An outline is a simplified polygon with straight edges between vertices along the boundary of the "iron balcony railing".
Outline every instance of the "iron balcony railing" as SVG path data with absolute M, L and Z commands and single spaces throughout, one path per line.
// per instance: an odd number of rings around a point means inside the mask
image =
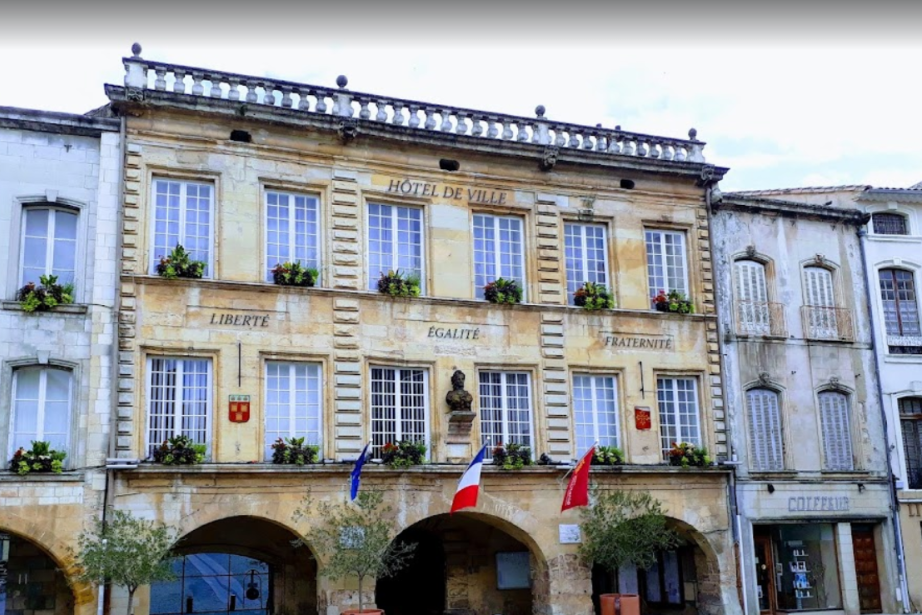
M 773 336 L 786 337 L 786 332 L 784 313 L 784 304 L 772 302 L 742 301 L 736 301 L 736 328 L 739 335 Z
M 802 306 L 802 315 L 805 339 L 822 340 L 853 341 L 854 335 L 853 320 L 851 310 L 844 308 L 840 308 L 820 306 L 808 306 Z

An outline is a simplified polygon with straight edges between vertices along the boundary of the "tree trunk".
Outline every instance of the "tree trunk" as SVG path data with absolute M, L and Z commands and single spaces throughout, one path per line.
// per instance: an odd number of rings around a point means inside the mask
M 128 587 L 129 595 L 127 608 L 126 615 L 132 615 L 133 599 L 134 594 L 137 588 Z
M 364 574 L 358 577 L 359 605 L 359 613 L 361 614 L 363 611 L 363 593 L 362 595 L 363 578 Z

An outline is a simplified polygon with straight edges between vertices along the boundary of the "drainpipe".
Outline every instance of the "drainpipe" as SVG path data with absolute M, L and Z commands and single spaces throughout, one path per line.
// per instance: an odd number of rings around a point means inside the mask
M 871 278 L 866 259 L 866 240 L 867 234 L 866 221 L 857 230 L 865 284 L 865 298 L 868 309 L 868 313 L 872 354 L 873 356 L 880 415 L 882 423 L 886 455 L 886 467 L 888 482 L 888 491 L 890 503 L 891 521 L 893 525 L 898 568 L 899 584 L 899 590 L 903 613 L 909 613 L 910 607 L 902 538 L 902 531 L 899 512 L 899 501 L 896 494 L 895 479 L 890 461 L 891 449 L 887 417 L 884 407 L 884 395 L 880 375 L 880 363 L 878 358 L 876 341 L 877 331 L 874 321 L 874 311 L 870 289 L 870 282 Z

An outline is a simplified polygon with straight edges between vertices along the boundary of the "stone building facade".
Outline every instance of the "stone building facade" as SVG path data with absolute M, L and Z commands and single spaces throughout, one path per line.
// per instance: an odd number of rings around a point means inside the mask
M 862 258 L 861 237 L 868 216 L 857 209 L 802 203 L 770 193 L 727 194 L 713 204 L 714 257 L 725 359 L 724 370 L 733 460 L 737 461 L 734 503 L 740 519 L 742 581 L 747 613 L 829 610 L 850 613 L 901 611 L 898 599 L 900 580 L 891 510 L 885 441 Z
M 105 483 L 105 467 L 109 444 L 115 340 L 116 254 L 121 167 L 119 120 L 0 107 L 0 269 L 3 273 L 3 300 L 0 312 L 0 439 L 5 467 L 20 447 L 30 449 L 32 441 L 49 441 L 53 449 L 66 453 L 63 474 L 48 474 L 0 472 L 0 613 L 7 615 L 44 615 L 94 612 L 96 608 L 93 589 L 78 584 L 68 587 L 73 571 L 69 550 L 79 533 L 101 513 Z M 74 303 L 48 312 L 25 313 L 16 297 L 20 288 L 46 274 L 57 275 L 59 283 L 72 283 Z
M 307 491 L 322 498 L 344 498 L 352 462 L 369 440 L 377 459 L 385 443 L 408 438 L 426 443 L 428 464 L 403 470 L 368 464 L 362 487 L 383 489 L 401 528 L 422 546 L 412 574 L 377 585 L 377 605 L 396 615 L 414 608 L 459 613 L 589 613 L 593 592 L 613 585 L 640 592 L 651 609 L 670 608 L 706 613 L 739 613 L 725 465 L 680 469 L 665 462 L 673 441 L 694 442 L 725 461 L 728 452 L 707 202 L 710 187 L 726 170 L 704 163 L 701 141 L 649 136 L 551 121 L 540 106 L 535 117 L 510 116 L 352 92 L 342 78 L 334 89 L 146 61 L 138 49 L 126 62 L 125 86 L 106 86 L 112 111 L 124 120 L 126 153 L 121 231 L 116 447 L 119 458 L 147 460 L 166 436 L 185 435 L 207 446 L 207 463 L 178 469 L 149 463 L 114 473 L 110 486 L 114 506 L 170 523 L 181 530 L 179 580 L 138 593 L 137 615 L 197 612 L 214 597 L 217 611 L 256 609 L 333 615 L 357 602 L 355 586 L 323 577 L 323 554 L 290 545 L 313 521 L 292 516 Z M 594 441 L 623 448 L 628 464 L 591 473 L 599 487 L 647 491 L 660 499 L 684 543 L 646 571 L 622 569 L 616 578 L 595 579 L 579 561 L 566 527 L 578 522 L 578 511 L 559 512 L 566 470 Z M 487 466 L 477 509 L 447 516 L 460 473 L 482 442 L 525 445 L 552 462 L 513 472 Z M 325 463 L 293 468 L 269 464 L 274 440 L 299 435 L 318 445 Z M 156 266 L 179 243 L 206 264 L 203 279 L 163 279 Z M 617 309 L 593 313 L 571 305 L 574 291 L 587 280 L 613 288 Z M 273 267 L 296 259 L 318 269 L 313 289 L 273 285 Z M 419 276 L 420 297 L 397 298 L 377 292 L 378 277 L 394 268 Z M 525 291 L 521 305 L 496 305 L 483 300 L 483 287 L 499 277 L 516 279 Z M 676 289 L 692 298 L 695 314 L 664 313 L 651 308 L 657 291 Z M 474 415 L 452 411 L 445 402 L 454 372 L 464 372 Z M 222 595 L 194 590 L 202 576 L 230 588 Z M 250 603 L 234 592 L 251 584 L 258 590 Z M 123 608 L 125 596 L 114 593 L 109 608 Z

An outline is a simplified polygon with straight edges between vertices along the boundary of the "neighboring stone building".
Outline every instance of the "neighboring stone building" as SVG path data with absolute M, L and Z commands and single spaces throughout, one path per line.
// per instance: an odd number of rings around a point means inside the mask
M 136 55 L 125 59 L 127 87 L 107 86 L 112 111 L 126 123 L 121 272 L 117 446 L 119 457 L 147 459 L 164 438 L 182 433 L 208 446 L 208 463 L 186 468 L 148 464 L 115 473 L 110 487 L 115 506 L 176 525 L 182 534 L 180 580 L 142 592 L 135 613 L 163 615 L 205 609 L 219 612 L 270 607 L 277 613 L 334 613 L 357 602 L 354 587 L 318 576 L 317 553 L 290 544 L 311 522 L 291 519 L 308 488 L 316 497 L 345 498 L 351 463 L 369 439 L 378 458 L 385 443 L 405 438 L 426 442 L 429 464 L 402 471 L 367 465 L 362 487 L 385 489 L 405 535 L 420 543 L 420 556 L 406 573 L 377 587 L 377 602 L 391 615 L 408 612 L 585 614 L 591 610 L 592 574 L 578 560 L 566 526 L 579 520 L 579 511 L 559 512 L 567 466 L 541 465 L 514 472 L 487 467 L 478 509 L 447 516 L 458 478 L 480 443 L 520 443 L 556 462 L 570 462 L 596 442 L 623 447 L 628 465 L 592 471 L 594 485 L 651 492 L 686 541 L 648 571 L 621 570 L 620 590 L 642 592 L 650 609 L 676 608 L 703 613 L 739 613 L 725 466 L 682 470 L 663 462 L 677 439 L 704 445 L 726 460 L 727 445 L 706 194 L 726 170 L 704 163 L 701 141 L 649 136 L 551 121 L 540 107 L 533 119 L 391 98 L 327 88 L 147 61 Z M 326 463 L 297 468 L 270 465 L 273 441 L 299 435 L 319 445 Z M 157 263 L 179 243 L 206 263 L 203 280 L 166 280 L 156 274 Z M 586 280 L 613 287 L 618 309 L 593 314 L 571 305 L 573 292 Z M 296 259 L 319 269 L 315 288 L 273 286 L 271 271 L 277 263 Z M 420 276 L 420 298 L 392 298 L 376 291 L 380 273 L 397 269 Z M 514 278 L 525 287 L 522 306 L 494 305 L 483 300 L 483 287 L 497 277 Z M 672 288 L 688 293 L 698 313 L 685 315 L 652 310 L 652 296 Z M 464 372 L 474 414 L 445 404 L 455 370 Z M 110 609 L 124 609 L 124 595 L 114 593 Z M 252 583 L 258 597 L 246 600 L 239 591 Z M 595 591 L 616 581 L 598 578 Z M 204 576 L 213 589 L 198 593 Z
M 0 315 L 0 442 L 4 471 L 0 473 L 0 615 L 92 614 L 96 608 L 93 589 L 78 584 L 68 589 L 73 564 L 67 550 L 75 544 L 76 535 L 101 513 L 113 402 L 111 398 L 115 342 L 115 324 L 117 219 L 121 156 L 118 120 L 0 107 L 0 269 L 3 273 L 3 300 Z M 19 288 L 48 274 L 74 286 L 74 303 L 46 312 L 25 313 L 16 299 Z M 16 450 L 37 440 L 50 442 L 54 450 L 66 452 L 63 474 L 16 474 L 5 471 Z
M 806 204 L 763 192 L 727 194 L 713 204 L 712 231 L 724 354 L 724 373 L 733 457 L 738 461 L 735 503 L 741 520 L 743 582 L 748 614 L 835 609 L 849 614 L 901 611 L 895 537 L 891 512 L 884 429 L 879 400 L 860 236 L 868 216 L 853 208 L 830 208 L 828 203 Z

